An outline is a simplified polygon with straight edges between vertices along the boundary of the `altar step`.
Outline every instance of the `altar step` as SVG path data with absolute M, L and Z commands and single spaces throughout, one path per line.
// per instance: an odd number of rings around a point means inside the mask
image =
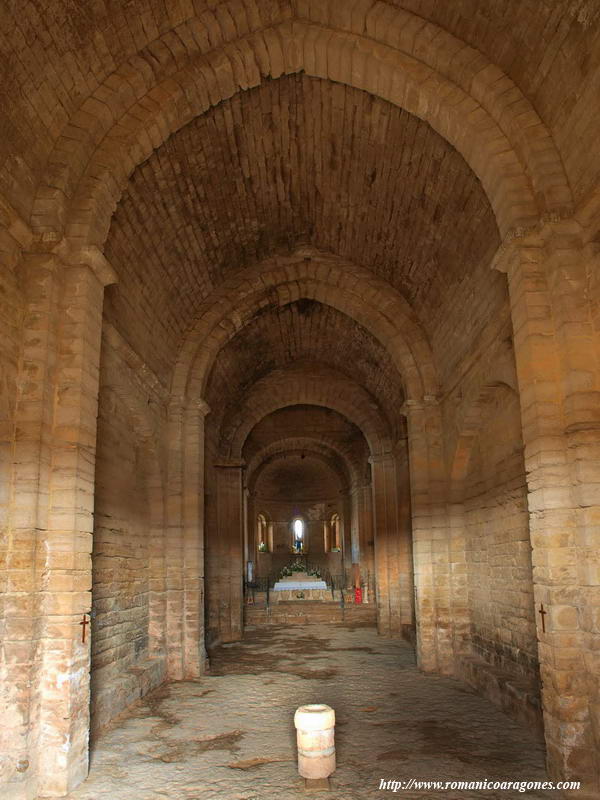
M 348 624 L 372 627 L 376 626 L 376 607 L 372 604 L 346 604 L 343 609 L 338 602 L 280 601 L 267 607 L 265 603 L 258 603 L 244 606 L 244 619 L 245 625 L 265 625 L 298 624 L 302 625 L 314 623 L 327 624 Z

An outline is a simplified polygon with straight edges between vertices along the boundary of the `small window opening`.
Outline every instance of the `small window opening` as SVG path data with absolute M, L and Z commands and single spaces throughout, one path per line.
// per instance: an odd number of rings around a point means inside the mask
M 293 548 L 295 552 L 300 553 L 304 550 L 304 523 L 302 519 L 297 518 L 293 522 L 292 528 L 293 538 Z

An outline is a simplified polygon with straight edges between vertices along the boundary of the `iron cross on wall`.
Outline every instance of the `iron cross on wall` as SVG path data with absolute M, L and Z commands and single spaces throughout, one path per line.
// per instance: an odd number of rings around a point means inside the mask
M 87 618 L 87 614 L 83 614 L 82 622 L 78 623 L 82 626 L 82 643 L 85 643 L 86 630 L 86 626 L 90 624 L 90 622 Z
M 543 603 L 540 603 L 540 607 L 538 613 L 540 614 L 541 618 L 542 628 L 542 632 L 544 633 L 546 632 L 545 623 L 545 617 L 548 612 L 544 609 Z

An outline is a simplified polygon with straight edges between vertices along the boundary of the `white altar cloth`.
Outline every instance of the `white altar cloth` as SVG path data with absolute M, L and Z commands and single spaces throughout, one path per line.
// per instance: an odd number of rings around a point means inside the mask
M 274 586 L 272 591 L 308 590 L 327 590 L 327 585 L 323 580 L 305 581 L 299 580 L 297 581 L 278 581 Z
M 323 581 L 315 577 L 307 575 L 306 573 L 297 573 L 294 575 L 285 577 L 275 583 L 272 591 L 321 590 L 327 590 L 327 584 Z

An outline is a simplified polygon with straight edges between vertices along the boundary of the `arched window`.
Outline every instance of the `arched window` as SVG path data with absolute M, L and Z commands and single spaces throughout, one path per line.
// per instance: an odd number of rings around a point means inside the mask
M 299 517 L 292 520 L 292 548 L 295 552 L 299 553 L 303 552 L 305 544 L 305 522 Z
M 256 539 L 259 552 L 269 552 L 268 529 L 267 519 L 264 514 L 260 513 L 257 516 L 257 524 Z

